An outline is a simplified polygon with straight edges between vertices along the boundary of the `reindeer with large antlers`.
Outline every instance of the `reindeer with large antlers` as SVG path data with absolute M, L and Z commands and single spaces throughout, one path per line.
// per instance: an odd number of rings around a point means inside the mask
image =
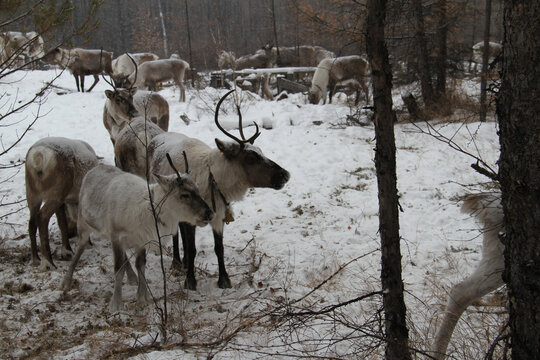
M 200 140 L 177 133 L 163 133 L 154 137 L 148 146 L 151 159 L 151 173 L 164 174 L 171 174 L 172 169 L 167 163 L 166 154 L 170 153 L 175 166 L 181 171 L 185 171 L 183 152 L 190 164 L 190 174 L 200 191 L 203 198 L 217 214 L 210 223 L 213 231 L 215 246 L 219 267 L 219 275 L 218 286 L 222 288 L 231 288 L 231 282 L 225 268 L 223 240 L 224 223 L 232 221 L 231 202 L 241 200 L 249 188 L 272 188 L 277 190 L 282 188 L 290 178 L 290 173 L 265 156 L 259 148 L 253 145 L 256 138 L 261 134 L 255 122 L 256 133 L 249 138 L 245 139 L 242 127 L 242 119 L 239 111 L 240 139 L 225 130 L 219 122 L 219 111 L 222 101 L 235 90 L 232 90 L 220 99 L 215 109 L 215 122 L 218 128 L 227 136 L 235 141 L 230 142 L 214 139 L 218 148 L 211 148 Z M 184 222 L 179 223 L 185 255 L 184 259 L 187 272 L 185 283 L 185 288 L 195 290 L 196 286 L 194 271 L 194 262 L 196 254 L 195 237 L 195 226 Z M 173 266 L 180 266 L 181 262 L 179 253 L 178 234 L 172 238 L 174 255 Z M 134 135 L 131 141 L 138 141 Z M 117 148 L 123 145 L 117 142 Z

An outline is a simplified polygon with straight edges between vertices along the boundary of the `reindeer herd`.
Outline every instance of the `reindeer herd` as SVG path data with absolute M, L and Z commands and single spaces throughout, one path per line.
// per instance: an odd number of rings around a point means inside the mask
M 290 178 L 289 172 L 267 157 L 253 144 L 261 133 L 255 122 L 255 133 L 248 138 L 244 136 L 241 111 L 237 106 L 240 138 L 223 129 L 219 121 L 220 106 L 234 90 L 224 95 L 216 105 L 214 122 L 217 128 L 233 141 L 215 140 L 215 147 L 179 133 L 169 132 L 169 103 L 155 91 L 157 83 L 172 80 L 180 89 L 179 101 L 185 101 L 184 76 L 190 65 L 176 56 L 163 60 L 153 53 L 124 54 L 115 59 L 110 51 L 56 48 L 44 54 L 42 38 L 36 33 L 0 33 L 1 62 L 42 59 L 68 69 L 74 77 L 78 91 L 85 92 L 84 76 L 93 75 L 94 82 L 87 91 L 92 91 L 103 73 L 110 75 L 112 90 L 105 90 L 106 99 L 103 111 L 103 123 L 110 136 L 115 156 L 115 166 L 103 164 L 90 145 L 83 141 L 57 137 L 44 138 L 32 145 L 27 152 L 25 170 L 26 193 L 30 216 L 28 224 L 31 249 L 31 262 L 42 271 L 56 269 L 49 243 L 48 225 L 51 217 L 56 215 L 62 241 L 61 258 L 72 260 L 61 284 L 61 290 L 68 291 L 71 287 L 74 270 L 93 236 L 109 239 L 114 261 L 114 290 L 110 305 L 112 313 L 122 310 L 122 283 L 125 273 L 130 284 L 137 284 L 137 304 L 140 308 L 150 301 L 145 275 L 146 251 L 161 246 L 161 239 L 172 238 L 173 248 L 172 267 L 186 270 L 184 288 L 195 291 L 196 228 L 211 225 L 219 270 L 218 287 L 230 289 L 231 283 L 225 267 L 223 239 L 224 225 L 233 219 L 231 203 L 242 199 L 250 188 L 282 189 Z M 356 91 L 356 104 L 361 89 L 369 100 L 366 78 L 370 72 L 368 60 L 360 56 L 339 56 L 319 46 L 277 47 L 267 45 L 254 54 L 237 57 L 231 52 L 220 52 L 218 61 L 219 67 L 235 69 L 283 66 L 316 67 L 308 97 L 310 103 L 326 102 L 328 92 L 330 103 L 337 84 L 349 81 Z M 437 359 L 443 359 L 453 330 L 463 311 L 475 300 L 502 285 L 503 247 L 496 234 L 502 230 L 502 213 L 499 199 L 494 195 L 482 194 L 468 198 L 463 210 L 479 217 L 487 229 L 485 233 L 483 258 L 476 272 L 452 290 L 442 326 L 437 333 L 433 350 Z M 69 238 L 78 235 L 80 242 L 74 255 Z M 126 253 L 130 248 L 135 254 L 135 272 Z M 182 239 L 184 258 L 180 256 L 179 235 Z M 38 252 L 36 233 L 39 233 L 40 247 Z

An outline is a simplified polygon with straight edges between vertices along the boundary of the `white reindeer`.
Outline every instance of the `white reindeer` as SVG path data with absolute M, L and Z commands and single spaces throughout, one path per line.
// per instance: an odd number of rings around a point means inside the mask
M 170 80 L 173 80 L 180 90 L 179 101 L 185 101 L 186 98 L 184 85 L 183 83 L 186 70 L 190 70 L 190 65 L 185 61 L 180 59 L 170 58 L 144 62 L 138 67 L 138 74 L 134 73 L 129 76 L 127 83 L 140 89 L 145 88 L 155 91 L 157 83 Z
M 195 184 L 189 175 L 176 173 L 176 175 L 168 176 L 155 175 L 157 182 L 148 186 L 146 181 L 137 176 L 122 171 L 115 167 L 100 164 L 88 173 L 83 182 L 79 198 L 78 231 L 82 242 L 77 251 L 61 285 L 62 290 L 67 291 L 71 288 L 73 272 L 85 248 L 88 244 L 92 233 L 111 241 L 114 260 L 115 279 L 114 292 L 110 305 L 111 313 L 123 310 L 122 297 L 122 281 L 129 264 L 125 251 L 133 248 L 136 255 L 136 267 L 138 275 L 137 306 L 143 306 L 150 301 L 145 275 L 146 255 L 146 248 L 157 245 L 158 237 L 176 233 L 178 221 L 183 221 L 196 225 L 204 226 L 211 220 L 214 214 L 201 197 Z M 155 218 L 150 201 L 152 201 L 156 211 Z
M 366 97 L 366 99 L 369 104 L 369 91 L 364 79 L 368 76 L 369 66 L 367 60 L 360 56 L 354 55 L 335 58 L 325 58 L 318 65 L 313 77 L 312 84 L 309 95 L 309 101 L 313 104 L 318 104 L 321 99 L 326 103 L 327 89 L 330 88 L 329 99 L 330 104 L 337 84 L 351 79 L 356 90 L 356 95 L 355 104 L 358 104 L 359 98 L 359 91 L 361 87 Z
M 69 243 L 68 226 L 68 214 L 71 220 L 76 220 L 79 191 L 83 179 L 87 172 L 98 164 L 98 158 L 90 145 L 83 141 L 57 137 L 49 137 L 40 140 L 30 147 L 26 155 L 25 170 L 26 197 L 30 212 L 29 227 L 29 233 L 31 245 L 31 258 L 34 265 L 39 264 L 39 258 L 37 250 L 36 232 L 39 227 L 41 258 L 40 270 L 44 271 L 55 267 L 52 257 L 49 243 L 48 224 L 52 215 L 56 213 L 62 239 L 62 257 L 67 258 L 73 253 Z
M 481 193 L 468 196 L 462 205 L 462 211 L 470 213 L 479 219 L 483 225 L 483 240 L 482 257 L 475 271 L 467 278 L 452 288 L 445 311 L 443 321 L 437 333 L 433 347 L 433 357 L 439 360 L 445 358 L 448 345 L 455 327 L 460 317 L 467 307 L 476 300 L 504 285 L 502 274 L 504 267 L 504 246 L 498 238 L 499 232 L 504 231 L 503 224 L 503 214 L 500 197 L 500 193 Z
M 112 76 L 115 83 L 117 87 L 123 87 L 126 85 L 125 82 L 128 77 L 136 71 L 137 66 L 145 62 L 149 61 L 158 60 L 159 56 L 155 54 L 151 53 L 126 53 L 121 55 L 117 58 L 112 61 Z

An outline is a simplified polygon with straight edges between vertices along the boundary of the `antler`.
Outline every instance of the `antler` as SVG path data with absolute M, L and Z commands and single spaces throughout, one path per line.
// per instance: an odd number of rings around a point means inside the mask
M 134 86 L 137 80 L 138 72 L 138 66 L 134 59 L 132 57 L 129 53 L 126 53 L 126 54 L 130 59 L 135 67 L 135 75 L 134 80 L 131 84 L 129 90 L 131 90 Z
M 227 93 L 221 98 L 216 106 L 215 117 L 215 122 L 218 128 L 227 136 L 233 139 L 242 145 L 248 143 L 253 144 L 256 138 L 261 134 L 258 125 L 255 121 L 254 123 L 256 127 L 256 131 L 254 135 L 248 139 L 245 139 L 243 132 L 242 123 L 242 117 L 239 106 L 237 104 L 237 109 L 239 117 L 239 126 L 240 132 L 242 139 L 240 139 L 226 131 L 219 123 L 218 116 L 219 118 L 219 111 L 221 104 L 225 99 L 229 95 L 236 90 L 233 89 Z
M 186 153 L 187 152 L 183 151 L 183 155 L 185 163 L 185 171 L 188 175 L 189 173 L 189 167 Z
M 116 92 L 117 89 L 114 83 L 114 82 L 111 81 L 106 79 L 106 77 L 102 74 L 101 74 L 104 81 L 113 87 L 113 88 Z M 98 68 L 102 69 L 102 64 L 103 50 L 101 47 L 100 54 L 100 67 Z
M 170 156 L 169 153 L 166 153 L 166 156 L 169 163 L 172 168 L 175 172 L 178 178 L 178 181 L 181 181 L 181 177 L 178 171 L 174 165 Z M 186 164 L 187 166 L 187 163 Z

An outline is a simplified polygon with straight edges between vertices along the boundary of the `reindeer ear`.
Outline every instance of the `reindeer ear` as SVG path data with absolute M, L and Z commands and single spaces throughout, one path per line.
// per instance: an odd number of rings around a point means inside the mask
M 170 176 L 166 176 L 155 173 L 153 173 L 153 175 L 159 185 L 163 187 L 167 187 L 170 185 L 170 181 L 171 177 Z
M 105 90 L 105 94 L 107 98 L 112 100 L 114 97 L 114 92 L 110 90 Z
M 240 151 L 240 145 L 236 143 L 228 142 L 224 142 L 216 138 L 215 141 L 218 148 L 226 157 L 233 157 L 237 155 Z

